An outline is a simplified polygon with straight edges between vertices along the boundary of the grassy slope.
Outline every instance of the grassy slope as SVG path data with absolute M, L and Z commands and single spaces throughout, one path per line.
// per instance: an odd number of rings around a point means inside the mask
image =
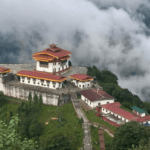
M 49 138 L 58 133 L 62 133 L 71 139 L 72 139 L 71 144 L 72 149 L 78 149 L 82 147 L 83 147 L 83 135 L 82 124 L 81 126 L 78 122 L 78 119 L 75 113 L 72 103 L 68 103 L 59 108 L 55 106 L 43 105 L 43 109 L 42 114 L 38 117 L 39 121 L 43 124 L 43 133 L 41 137 L 40 138 L 41 142 L 45 142 L 46 139 Z M 7 97 L 7 99 L 11 99 L 15 101 L 17 101 L 6 104 L 7 108 L 7 113 L 8 115 L 11 110 L 14 113 L 12 114 L 16 114 L 16 111 L 19 105 L 18 101 L 19 102 L 23 101 L 15 98 Z M 59 113 L 61 118 L 64 118 L 63 125 L 61 123 L 63 122 L 58 122 L 57 120 L 53 120 L 50 118 L 54 117 L 58 117 L 58 111 Z M 45 122 L 49 122 L 49 124 L 45 126 Z
M 99 150 L 100 149 L 100 145 L 98 132 L 98 128 L 94 127 L 95 126 L 90 126 L 91 136 L 92 146 L 93 146 L 95 150 Z M 104 130 L 104 134 L 105 146 L 106 150 L 111 148 L 112 137 L 110 137 Z
M 102 120 L 103 119 L 96 116 L 94 111 L 90 111 L 89 113 L 85 111 L 84 111 L 85 112 L 85 114 L 90 122 L 91 121 L 91 122 L 95 122 L 105 126 L 109 128 L 110 130 L 115 131 L 116 130 L 116 127 L 112 126 L 112 125 Z M 83 109 L 84 110 L 84 109 Z
M 70 139 L 73 139 L 72 143 L 71 141 L 72 149 L 74 149 L 74 147 L 79 148 L 83 147 L 83 137 L 82 126 L 78 123 L 78 119 L 75 113 L 74 109 L 72 105 L 72 103 L 68 103 L 59 108 L 57 112 L 57 107 L 53 106 L 43 106 L 43 110 L 42 114 L 39 118 L 40 122 L 42 122 L 44 127 L 43 134 L 40 138 L 43 143 L 51 134 L 52 136 L 58 133 L 62 133 L 67 136 L 69 136 Z M 50 119 L 53 117 L 57 117 L 58 115 L 58 111 L 61 112 L 60 115 L 60 116 L 66 120 L 62 122 L 64 125 L 60 124 L 62 123 L 57 121 L 59 120 L 54 120 Z M 43 124 L 46 122 L 50 122 L 49 123 L 48 125 Z M 77 140 L 75 143 L 75 139 Z

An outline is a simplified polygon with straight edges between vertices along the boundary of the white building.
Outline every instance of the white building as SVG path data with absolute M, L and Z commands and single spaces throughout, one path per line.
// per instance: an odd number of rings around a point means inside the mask
M 115 98 L 109 95 L 109 94 L 102 90 L 92 89 L 88 89 L 90 90 L 85 90 L 80 92 L 81 96 L 81 99 L 91 107 L 94 108 L 97 106 L 106 104 L 110 103 L 114 103 Z
M 119 107 L 122 105 L 118 102 L 114 102 L 116 103 L 106 104 L 101 106 L 101 113 L 106 115 L 107 113 L 107 116 L 105 116 L 107 119 L 112 121 L 111 116 L 112 115 L 121 120 L 122 121 L 126 122 L 135 121 L 140 123 L 141 124 L 150 123 L 150 116 L 142 115 L 144 116 L 139 115 L 134 112 L 135 113 L 131 113 Z M 134 106 L 134 111 L 136 108 L 136 111 L 140 110 L 141 113 L 141 111 L 142 109 L 138 108 L 139 107 Z M 146 112 L 144 111 L 142 111 L 142 112 Z
M 38 71 L 42 71 L 51 73 L 60 74 L 64 73 L 70 69 L 69 65 L 68 64 L 68 59 L 70 58 L 71 52 L 68 51 L 60 48 L 55 45 L 57 44 L 53 44 L 49 45 L 50 47 L 51 48 L 47 48 L 42 51 L 38 52 L 33 54 L 33 57 L 36 61 L 36 70 Z
M 91 81 L 93 81 L 93 78 L 84 74 L 75 74 L 68 77 L 72 78 L 71 79 L 71 82 L 76 86 L 82 89 L 82 88 L 91 87 L 92 86 Z
M 45 87 L 53 89 L 57 89 L 62 88 L 62 84 L 66 79 L 67 81 L 67 78 L 57 75 L 55 75 L 48 73 L 41 72 L 35 71 L 22 70 L 18 72 L 17 75 L 20 76 L 20 82 L 25 84 L 29 84 L 31 85 Z

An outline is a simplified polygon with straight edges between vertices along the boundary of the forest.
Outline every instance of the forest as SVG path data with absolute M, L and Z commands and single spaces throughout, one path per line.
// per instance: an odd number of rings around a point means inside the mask
M 36 94 L 34 95 L 33 100 L 30 93 L 27 101 L 23 101 L 15 99 L 5 96 L 1 91 L 0 94 L 0 149 L 11 150 L 34 150 L 59 150 L 61 149 L 68 150 L 72 149 L 75 150 L 83 146 L 83 134 L 82 125 L 83 119 L 78 119 L 74 111 L 74 109 L 71 103 L 69 103 L 61 107 L 61 108 L 54 106 L 43 105 L 42 100 L 42 95 L 38 98 Z M 59 118 L 56 120 L 51 120 L 52 117 Z
M 116 101 L 120 102 L 122 105 L 123 106 L 131 110 L 132 105 L 133 106 L 136 106 L 140 108 L 141 108 L 149 113 L 150 113 L 150 103 L 148 102 L 143 102 L 138 96 L 133 94 L 132 92 L 125 88 L 126 89 L 121 88 L 118 84 L 118 80 L 117 76 L 110 71 L 103 70 L 101 71 L 95 66 L 91 67 L 88 67 L 88 70 L 87 75 L 89 75 L 93 77 L 95 77 L 99 84 L 103 89 L 105 91 L 111 95 L 112 96 L 116 98 Z

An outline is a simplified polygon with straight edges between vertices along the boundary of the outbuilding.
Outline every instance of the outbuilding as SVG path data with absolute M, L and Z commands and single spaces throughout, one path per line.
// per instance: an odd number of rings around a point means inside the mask
M 91 87 L 92 86 L 91 81 L 93 81 L 93 78 L 90 76 L 88 76 L 84 74 L 74 74 L 68 77 L 72 78 L 71 79 L 71 82 L 76 86 L 82 89 L 82 88 Z
M 81 99 L 91 107 L 94 108 L 99 105 L 102 105 L 110 103 L 114 103 L 115 98 L 109 95 L 109 94 L 102 90 L 96 89 L 87 89 L 89 90 L 85 90 L 80 92 L 81 96 Z

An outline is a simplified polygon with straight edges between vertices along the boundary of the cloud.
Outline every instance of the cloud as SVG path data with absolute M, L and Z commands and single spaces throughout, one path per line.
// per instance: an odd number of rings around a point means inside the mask
M 102 0 L 60 0 L 42 0 L 44 1 L 36 0 L 25 1 L 12 0 L 2 0 L 0 7 L 0 18 L 1 22 L 0 27 L 0 37 L 2 42 L 0 43 L 1 53 L 6 58 L 0 60 L 11 62 L 15 60 L 19 63 L 35 62 L 32 59 L 32 53 L 43 50 L 45 48 L 51 43 L 57 43 L 59 47 L 72 51 L 72 62 L 76 65 L 83 66 L 96 65 L 100 70 L 107 69 L 111 71 L 117 75 L 119 79 L 119 85 L 130 90 L 135 94 L 138 94 L 144 101 L 148 100 L 149 88 L 150 71 L 149 67 L 150 63 L 149 55 L 150 43 L 148 20 L 149 19 L 147 14 L 144 10 L 144 8 L 150 8 L 149 0 L 136 0 L 131 1 L 109 0 L 106 1 Z M 133 71 L 137 72 L 135 76 L 129 76 Z M 6 48 L 7 44 L 11 47 Z

